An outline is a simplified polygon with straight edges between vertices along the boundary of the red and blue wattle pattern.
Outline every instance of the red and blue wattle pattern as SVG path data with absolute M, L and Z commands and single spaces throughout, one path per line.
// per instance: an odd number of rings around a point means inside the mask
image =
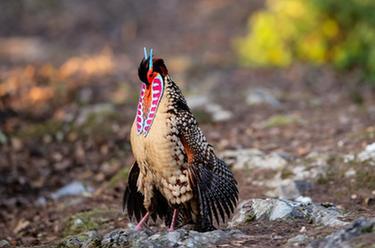
M 136 121 L 137 129 L 137 133 L 138 135 L 142 133 L 143 129 L 143 102 L 146 89 L 146 85 L 144 84 L 142 84 L 142 86 L 141 90 L 138 104 L 137 109 Z
M 136 119 L 137 130 L 137 134 L 139 135 L 143 133 L 145 137 L 147 135 L 150 129 L 154 119 L 156 115 L 156 112 L 162 96 L 163 90 L 163 81 L 160 75 L 159 75 L 154 78 L 151 88 L 152 92 L 152 99 L 151 104 L 149 108 L 145 114 L 143 113 L 144 95 L 145 97 L 146 85 L 142 83 L 142 88 L 140 94 L 139 102 L 138 103 Z M 147 115 L 146 119 L 143 118 Z

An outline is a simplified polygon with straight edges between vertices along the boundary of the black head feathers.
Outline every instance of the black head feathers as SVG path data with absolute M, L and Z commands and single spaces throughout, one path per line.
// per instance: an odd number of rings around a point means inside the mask
M 150 84 L 149 83 L 147 79 L 147 73 L 149 69 L 149 60 L 148 58 L 146 59 L 143 58 L 139 66 L 138 71 L 138 75 L 140 80 L 146 84 Z M 160 74 L 163 78 L 167 75 L 168 75 L 168 71 L 163 59 L 158 58 L 154 58 L 153 61 L 153 67 L 152 65 L 153 72 L 156 72 Z

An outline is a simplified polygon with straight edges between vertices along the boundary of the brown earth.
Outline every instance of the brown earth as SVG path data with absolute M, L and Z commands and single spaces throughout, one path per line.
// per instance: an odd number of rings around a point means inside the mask
M 288 69 L 252 69 L 237 67 L 231 44 L 234 38 L 244 33 L 248 16 L 262 6 L 262 1 L 239 1 L 235 2 L 206 0 L 202 1 L 105 1 L 67 1 L 57 4 L 47 1 L 1 3 L 0 8 L 4 10 L 0 30 L 0 118 L 1 132 L 6 135 L 7 141 L 0 145 L 0 239 L 7 239 L 14 247 L 47 244 L 65 236 L 68 217 L 77 213 L 98 209 L 106 210 L 100 227 L 101 231 L 127 226 L 127 218 L 121 212 L 121 199 L 126 179 L 119 172 L 132 163 L 129 141 L 129 129 L 134 117 L 138 89 L 137 66 L 141 58 L 143 46 L 153 47 L 157 55 L 165 58 L 170 73 L 180 85 L 186 95 L 206 94 L 233 114 L 230 120 L 215 123 L 205 113 L 195 112 L 208 139 L 219 150 L 253 147 L 266 152 L 284 152 L 295 158 L 303 158 L 311 152 L 325 152 L 333 155 L 333 172 L 317 182 L 308 195 L 316 202 L 331 202 L 347 210 L 349 220 L 362 216 L 374 216 L 375 204 L 369 204 L 368 199 L 374 196 L 374 169 L 357 174 L 357 181 L 350 181 L 343 176 L 346 168 L 334 155 L 356 153 L 375 140 L 375 124 L 374 93 L 368 86 L 360 84 L 360 77 L 356 72 L 338 73 L 327 67 L 314 68 L 306 65 L 295 65 Z M 281 247 L 305 225 L 309 237 L 322 237 L 331 231 L 301 221 L 287 222 L 283 221 L 267 222 L 257 221 L 240 229 L 254 238 L 238 243 L 250 247 Z M 264 197 L 266 189 L 252 184 L 251 180 L 268 177 L 267 170 L 236 172 L 241 199 Z M 81 181 L 96 189 L 91 197 L 66 198 L 56 201 L 50 198 L 50 193 L 75 180 Z M 264 105 L 249 106 L 245 102 L 247 91 L 261 87 L 276 92 L 281 106 L 275 107 Z M 275 116 L 293 118 L 286 123 L 266 121 Z M 91 111 L 95 106 L 101 108 L 99 112 Z M 46 204 L 38 203 L 38 199 L 46 199 Z

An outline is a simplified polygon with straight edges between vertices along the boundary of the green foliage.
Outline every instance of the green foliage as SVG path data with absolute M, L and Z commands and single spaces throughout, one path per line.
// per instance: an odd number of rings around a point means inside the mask
M 244 65 L 267 66 L 287 66 L 296 61 L 309 62 L 315 64 L 322 64 L 329 63 L 340 69 L 360 68 L 369 78 L 375 81 L 375 1 L 370 0 L 267 0 L 265 9 L 252 15 L 249 20 L 249 34 L 235 41 L 235 48 L 239 55 L 240 61 Z

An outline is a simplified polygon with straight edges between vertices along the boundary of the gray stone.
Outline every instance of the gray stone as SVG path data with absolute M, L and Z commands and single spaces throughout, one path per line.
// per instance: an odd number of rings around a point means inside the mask
M 212 116 L 213 120 L 217 122 L 229 120 L 232 116 L 232 114 L 230 111 L 223 109 L 223 107 L 222 106 L 215 103 L 210 103 L 205 107 L 206 111 L 210 113 Z
M 203 107 L 207 104 L 209 103 L 208 97 L 203 95 L 195 95 L 191 96 L 186 96 L 186 100 L 190 108 L 194 109 Z
M 370 219 L 360 218 L 355 221 L 351 224 L 344 228 L 331 234 L 320 240 L 316 240 L 310 243 L 308 247 L 313 248 L 320 248 L 341 247 L 351 247 L 349 241 L 354 238 L 364 234 L 373 233 L 375 234 L 375 218 Z
M 10 243 L 6 240 L 0 240 L 0 248 L 5 248 L 10 247 Z
M 79 126 L 84 124 L 85 123 L 86 123 L 89 118 L 89 117 L 94 115 L 102 118 L 106 114 L 115 112 L 114 106 L 112 104 L 108 103 L 101 103 L 99 104 L 91 105 L 80 109 L 80 111 L 79 115 L 76 120 L 76 124 Z
M 0 144 L 6 144 L 8 139 L 7 140 L 7 136 L 0 130 Z
M 246 101 L 248 105 L 257 105 L 264 104 L 269 105 L 275 108 L 280 108 L 281 106 L 281 104 L 279 100 L 275 97 L 273 93 L 272 94 L 269 90 L 262 88 L 258 88 L 250 90 L 246 98 Z
M 307 235 L 303 234 L 299 234 L 295 236 L 296 237 L 291 238 L 287 241 L 287 245 L 290 246 L 299 246 L 307 244 L 309 241 L 309 237 Z
M 235 150 L 228 150 L 223 152 L 222 155 L 225 161 L 226 161 L 231 165 L 233 165 L 233 169 L 242 169 L 257 168 L 261 168 L 279 170 L 283 168 L 288 164 L 287 160 L 283 158 L 283 157 L 276 153 L 272 153 L 268 155 L 265 154 L 261 151 L 257 149 L 239 149 Z
M 297 180 L 285 179 L 283 180 L 279 180 L 279 181 L 276 185 L 276 191 L 275 189 L 276 196 L 282 199 L 296 200 L 297 198 L 301 197 L 310 190 L 312 189 L 312 185 L 311 183 L 304 180 Z
M 240 204 L 238 213 L 234 216 L 229 224 L 230 228 L 238 225 L 245 224 L 254 220 L 264 219 L 272 221 L 279 219 L 305 219 L 310 222 L 327 226 L 341 226 L 347 224 L 347 223 L 339 219 L 343 215 L 333 206 L 324 206 L 320 204 L 300 202 L 280 199 L 252 199 L 245 201 Z
M 73 182 L 68 184 L 61 188 L 55 192 L 51 194 L 51 197 L 56 200 L 66 196 L 74 196 L 81 195 L 86 196 L 90 195 L 93 191 L 94 190 L 90 187 L 85 186 L 82 182 L 76 181 Z
M 136 230 L 132 228 L 127 228 L 129 229 L 116 229 L 110 232 L 105 235 L 104 236 L 101 242 L 101 246 L 107 248 L 126 247 L 130 247 L 138 244 L 143 241 L 141 240 L 146 240 L 150 235 L 150 231 L 146 229 L 141 231 L 136 231 Z
M 65 248 L 91 248 L 98 247 L 100 243 L 100 237 L 96 231 L 89 231 L 77 235 L 69 236 L 65 238 L 61 241 L 59 242 L 58 247 Z
M 358 154 L 357 158 L 359 162 L 367 162 L 372 165 L 375 166 L 375 143 L 373 143 L 366 146 L 365 150 Z
M 295 199 L 301 196 L 301 193 L 297 186 L 297 185 L 294 180 L 288 179 L 284 179 L 286 180 L 281 180 L 280 183 L 277 184 L 275 192 L 277 197 L 284 199 Z
M 213 120 L 214 121 L 218 122 L 222 121 L 226 121 L 232 117 L 232 112 L 226 110 L 220 105 L 211 101 L 208 96 L 200 95 L 193 95 L 195 96 L 190 96 L 186 98 L 187 101 L 190 108 L 195 109 L 201 109 L 205 110 L 208 114 L 210 114 Z
M 131 228 L 128 229 L 117 229 L 105 235 L 104 236 L 101 242 L 101 246 L 106 248 L 119 247 L 185 247 L 212 247 L 229 239 L 239 239 L 245 236 L 240 230 L 219 230 L 203 233 L 182 228 L 171 232 L 165 231 L 154 233 L 148 230 L 138 232 Z

